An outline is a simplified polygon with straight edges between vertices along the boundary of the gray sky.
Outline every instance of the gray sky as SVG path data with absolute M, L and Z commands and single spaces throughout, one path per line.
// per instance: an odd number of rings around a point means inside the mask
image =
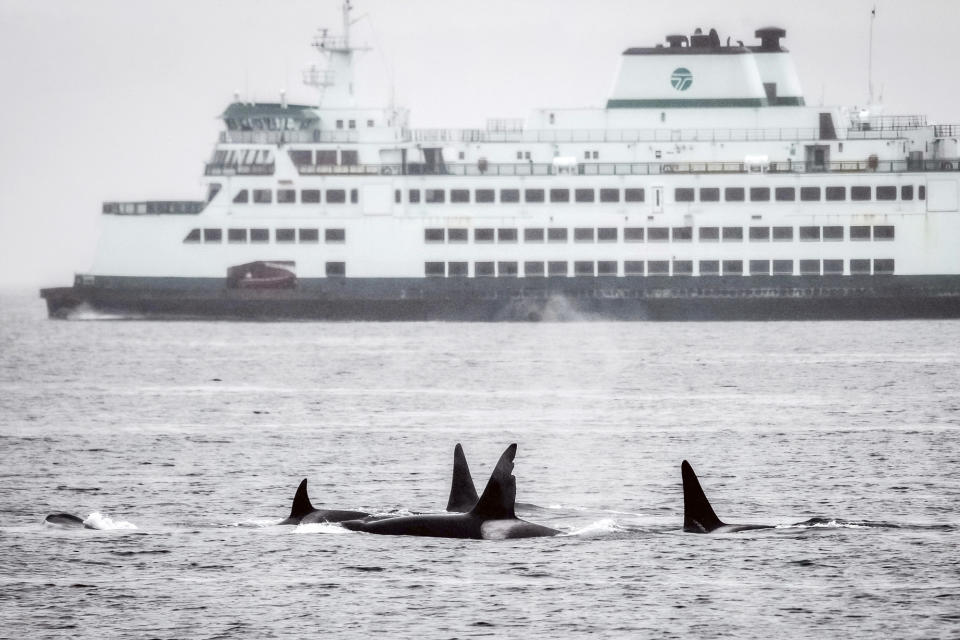
M 317 26 L 339 27 L 339 0 L 87 0 L 0 0 L 0 121 L 4 123 L 0 175 L 0 288 L 66 286 L 92 263 L 102 200 L 201 199 L 199 179 L 220 127 L 217 118 L 236 91 L 251 99 L 275 101 L 284 87 L 291 101 L 312 99 L 310 90 L 300 84 L 300 70 L 315 59 L 309 41 Z M 364 107 L 386 101 L 392 76 L 398 103 L 411 109 L 413 127 L 483 127 L 487 117 L 522 117 L 536 107 L 602 106 L 622 50 L 629 46 L 652 46 L 669 33 L 690 33 L 696 25 L 751 42 L 757 26 L 784 26 L 809 104 L 864 104 L 867 93 L 867 50 L 870 8 L 878 4 L 874 51 L 875 87 L 882 89 L 887 114 L 926 113 L 934 122 L 960 122 L 955 64 L 960 5 L 956 0 L 739 0 L 722 2 L 697 0 L 356 0 L 359 40 L 378 47 L 360 60 L 358 85 Z

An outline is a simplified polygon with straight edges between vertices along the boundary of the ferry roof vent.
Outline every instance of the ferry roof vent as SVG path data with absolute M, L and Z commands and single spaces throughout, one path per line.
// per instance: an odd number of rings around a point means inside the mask
M 771 52 L 778 52 L 783 50 L 780 44 L 780 40 L 786 36 L 786 30 L 778 27 L 766 27 L 755 30 L 755 37 L 760 38 L 761 42 L 760 48 L 755 50 Z
M 677 48 L 685 46 L 688 44 L 688 37 L 685 35 L 668 35 L 666 38 L 670 48 Z

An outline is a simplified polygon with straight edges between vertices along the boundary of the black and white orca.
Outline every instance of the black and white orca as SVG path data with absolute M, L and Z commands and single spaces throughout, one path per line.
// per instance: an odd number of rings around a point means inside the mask
M 697 476 L 689 463 L 685 459 L 681 464 L 684 498 L 684 520 L 683 531 L 694 533 L 728 533 L 748 530 L 767 529 L 774 528 L 770 525 L 746 524 L 726 524 L 718 518 L 704 493 Z

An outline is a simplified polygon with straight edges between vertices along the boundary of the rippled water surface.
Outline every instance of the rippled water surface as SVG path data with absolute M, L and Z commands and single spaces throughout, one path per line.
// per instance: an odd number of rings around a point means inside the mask
M 475 324 L 169 323 L 109 321 L 48 321 L 38 299 L 6 294 L 0 307 L 0 637 L 300 637 L 312 634 L 367 638 L 372 631 L 392 637 L 717 637 L 960 637 L 960 322 L 636 324 Z M 561 537 L 510 541 L 472 541 L 369 535 L 326 525 L 280 527 L 300 478 L 308 477 L 315 505 L 378 512 L 440 511 L 446 503 L 453 445 L 462 441 L 480 490 L 504 446 L 519 442 L 515 473 L 523 518 L 564 530 Z M 788 526 L 819 517 L 815 524 L 710 536 L 683 533 L 679 463 L 690 459 L 721 519 Z M 62 529 L 43 523 L 45 514 L 58 510 L 101 519 L 111 530 Z

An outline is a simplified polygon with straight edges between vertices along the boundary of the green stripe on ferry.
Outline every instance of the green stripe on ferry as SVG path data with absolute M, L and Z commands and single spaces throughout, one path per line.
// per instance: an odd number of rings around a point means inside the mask
M 611 109 L 616 108 L 703 108 L 726 107 L 759 107 L 768 106 L 767 100 L 763 98 L 720 98 L 716 99 L 609 99 L 605 108 Z

